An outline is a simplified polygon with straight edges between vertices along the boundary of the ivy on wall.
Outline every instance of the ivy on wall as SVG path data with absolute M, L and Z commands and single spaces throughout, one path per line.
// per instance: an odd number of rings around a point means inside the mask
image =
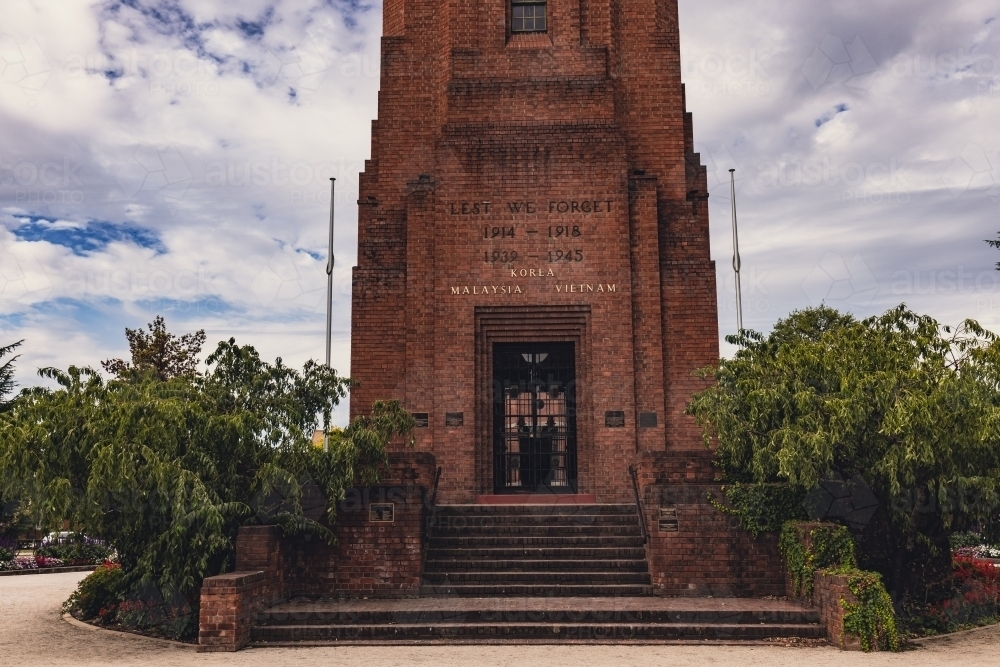
M 778 532 L 787 521 L 805 518 L 802 502 L 805 494 L 802 490 L 789 484 L 777 483 L 735 483 L 725 485 L 721 489 L 729 504 L 720 503 L 710 492 L 708 501 L 717 509 L 725 513 L 738 517 L 741 527 L 748 532 L 756 539 L 763 532 Z
M 840 604 L 845 611 L 843 634 L 858 637 L 863 651 L 882 650 L 897 651 L 901 646 L 891 599 L 886 590 L 879 574 L 858 569 L 854 542 L 846 527 L 831 524 L 801 523 L 790 521 L 783 526 L 779 542 L 779 547 L 785 559 L 795 595 L 805 597 L 812 596 L 815 572 L 848 577 L 848 588 L 858 601 L 851 602 L 841 599 Z
M 853 541 L 846 527 L 829 524 L 817 524 L 801 523 L 789 521 L 784 524 L 779 542 L 779 548 L 786 561 L 789 575 L 793 583 L 793 591 L 796 596 L 808 597 L 812 595 L 814 572 L 821 569 L 844 567 L 857 568 Z
M 892 602 L 878 573 L 864 571 L 854 568 L 831 571 L 827 573 L 844 575 L 848 577 L 848 586 L 858 602 L 852 603 L 841 598 L 840 603 L 845 610 L 844 623 L 844 633 L 858 637 L 862 648 L 866 652 L 874 650 L 889 651 L 900 651 L 900 641 Z

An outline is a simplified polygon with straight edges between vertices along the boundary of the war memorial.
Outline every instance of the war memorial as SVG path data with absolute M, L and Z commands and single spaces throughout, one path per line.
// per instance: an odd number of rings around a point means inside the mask
M 715 267 L 710 257 L 706 172 L 693 148 L 693 124 L 681 82 L 677 0 L 385 0 L 378 113 L 358 199 L 358 260 L 353 274 L 351 407 L 355 414 L 376 400 L 398 399 L 417 421 L 412 440 L 393 444 L 390 467 L 376 486 L 353 489 L 339 507 L 336 545 L 282 537 L 274 526 L 243 527 L 238 538 L 236 572 L 207 579 L 202 592 L 202 650 L 233 650 L 243 646 L 358 639 L 589 640 L 822 637 L 835 619 L 795 603 L 763 598 L 786 595 L 785 573 L 774 535 L 753 539 L 713 503 L 720 483 L 698 426 L 684 412 L 691 395 L 705 385 L 694 373 L 719 357 Z

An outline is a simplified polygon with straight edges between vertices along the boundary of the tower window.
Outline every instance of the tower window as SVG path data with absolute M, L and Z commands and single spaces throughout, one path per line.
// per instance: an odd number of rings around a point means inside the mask
M 547 32 L 546 2 L 537 0 L 511 0 L 512 18 L 512 33 Z

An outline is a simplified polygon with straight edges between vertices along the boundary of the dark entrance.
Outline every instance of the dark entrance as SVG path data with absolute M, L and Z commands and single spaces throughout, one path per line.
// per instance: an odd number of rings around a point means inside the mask
M 573 343 L 547 343 L 543 344 L 495 344 L 493 352 L 494 386 L 494 462 L 495 490 L 499 493 L 536 492 L 575 493 L 577 489 L 576 455 L 575 352 Z

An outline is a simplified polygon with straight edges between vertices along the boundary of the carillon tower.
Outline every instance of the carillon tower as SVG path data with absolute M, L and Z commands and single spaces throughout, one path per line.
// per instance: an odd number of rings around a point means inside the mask
M 386 0 L 378 119 L 372 123 L 372 154 L 360 179 L 358 266 L 354 269 L 352 327 L 352 413 L 363 412 L 377 399 L 399 399 L 417 419 L 416 449 L 433 453 L 442 470 L 437 501 L 458 504 L 517 494 L 566 494 L 601 502 L 632 501 L 629 465 L 651 451 L 661 460 L 703 449 L 700 431 L 683 411 L 693 392 L 703 386 L 692 372 L 719 359 L 715 269 L 710 258 L 706 176 L 693 147 L 691 114 L 687 113 L 681 76 L 677 0 Z

